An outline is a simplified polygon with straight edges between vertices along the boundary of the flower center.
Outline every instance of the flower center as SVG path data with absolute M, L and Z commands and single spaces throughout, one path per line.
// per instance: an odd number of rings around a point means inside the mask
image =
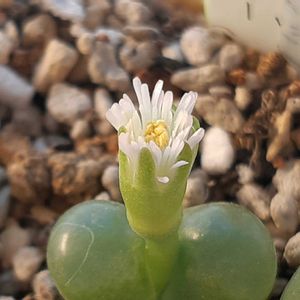
M 144 134 L 145 140 L 148 144 L 150 141 L 154 141 L 159 148 L 164 149 L 168 145 L 169 141 L 169 135 L 167 125 L 165 121 L 161 120 L 156 120 L 158 121 L 153 121 L 148 123 Z

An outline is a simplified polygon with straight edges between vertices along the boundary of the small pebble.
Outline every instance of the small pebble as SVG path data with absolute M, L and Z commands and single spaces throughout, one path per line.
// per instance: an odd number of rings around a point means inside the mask
M 69 21 L 77 22 L 83 20 L 85 16 L 84 6 L 83 5 L 83 1 L 81 0 L 62 0 L 64 1 L 58 0 L 41 0 L 42 4 L 46 10 L 50 11 L 52 14 L 64 20 Z
M 39 205 L 34 205 L 36 206 L 31 207 L 30 212 L 30 216 L 41 225 L 53 225 L 58 216 L 56 212 L 52 210 L 47 207 Z
M 27 82 L 10 68 L 0 64 L 0 103 L 6 105 L 14 109 L 17 108 L 23 108 L 29 105 L 34 93 L 34 88 Z
M 152 13 L 150 9 L 145 5 L 142 2 L 130 0 L 117 0 L 115 4 L 115 14 L 122 19 L 125 20 L 127 24 L 135 25 L 136 24 L 145 24 L 150 21 L 152 17 Z
M 300 266 L 300 232 L 299 232 L 291 238 L 288 242 L 285 248 L 284 255 L 284 257 L 288 263 L 291 267 L 296 267 Z
M 244 86 L 237 86 L 235 90 L 235 94 L 234 101 L 238 109 L 242 111 L 246 110 L 251 103 L 253 99 L 252 95 L 250 90 Z
M 287 98 L 286 109 L 289 111 L 294 114 L 296 113 L 300 113 L 300 97 L 292 97 L 288 99 Z
M 54 38 L 57 34 L 57 26 L 55 20 L 50 16 L 46 14 L 40 14 L 36 15 L 25 22 L 22 29 L 22 34 L 23 42 L 26 47 L 34 45 L 40 45 Z
M 56 121 L 69 125 L 72 125 L 79 119 L 92 109 L 92 102 L 89 96 L 85 93 L 76 87 L 68 84 L 63 83 L 59 83 L 52 86 L 49 93 L 47 100 L 47 107 L 50 113 Z
M 100 89 L 96 89 L 94 97 L 94 109 L 97 115 L 100 120 L 105 120 L 106 118 L 106 113 L 113 103 L 113 100 L 109 93 L 106 89 L 104 89 L 98 88 Z
M 207 200 L 209 192 L 207 182 L 208 184 L 208 177 L 206 173 L 202 170 L 200 169 L 195 169 L 191 174 L 187 181 L 186 193 L 185 194 L 183 202 L 183 206 L 186 207 L 191 207 L 197 205 L 203 204 Z
M 273 178 L 273 182 L 274 186 L 278 189 L 279 193 L 283 194 L 287 196 L 291 196 L 294 199 L 300 199 L 300 187 L 299 183 L 300 179 L 300 160 L 292 160 L 289 162 L 282 168 L 277 169 L 275 176 Z
M 100 200 L 106 201 L 110 201 L 111 199 L 111 195 L 110 197 L 109 193 L 105 192 L 102 192 L 96 196 L 95 199 L 96 200 L 102 201 Z
M 115 165 L 111 165 L 104 170 L 101 181 L 104 188 L 106 188 L 110 194 L 113 200 L 121 202 L 122 200 L 122 198 L 119 187 L 119 167 Z
M 133 40 L 128 40 L 120 50 L 120 60 L 124 69 L 131 73 L 140 71 L 149 68 L 153 65 L 155 61 L 158 56 L 158 48 L 153 42 L 149 41 L 138 42 Z
M 211 85 L 215 85 L 219 83 L 223 83 L 225 78 L 224 71 L 217 65 L 212 64 L 201 67 L 183 70 L 178 71 L 172 74 L 171 79 L 171 83 L 180 88 L 187 91 L 205 92 Z
M 162 55 L 167 58 L 180 62 L 182 62 L 184 61 L 184 57 L 179 43 L 175 41 L 165 46 L 162 50 Z
M 238 178 L 239 183 L 244 184 L 250 183 L 253 182 L 255 175 L 255 173 L 253 169 L 249 166 L 245 164 L 240 164 L 236 166 L 236 170 L 238 174 L 239 180 Z
M 44 259 L 44 256 L 38 248 L 34 247 L 23 247 L 17 251 L 13 258 L 13 263 L 14 273 L 17 279 L 23 282 L 29 282 L 32 278 L 39 268 L 41 264 Z
M 56 300 L 58 295 L 58 292 L 48 270 L 43 270 L 38 273 L 34 276 L 33 283 L 33 288 L 35 295 L 35 299 L 38 300 Z
M 202 97 L 198 97 L 195 109 L 199 116 L 203 118 L 208 124 L 212 126 L 216 126 L 220 127 L 229 132 L 236 133 L 241 129 L 244 122 L 244 119 L 240 112 L 236 107 L 233 101 L 229 100 L 225 98 L 222 98 L 218 100 L 212 97 Z
M 86 138 L 90 135 L 91 131 L 91 129 L 88 121 L 87 121 L 83 119 L 82 120 L 78 119 L 73 125 L 71 130 L 70 135 L 73 140 L 76 140 Z
M 11 202 L 10 197 L 10 188 L 9 186 L 5 186 L 0 189 L 0 229 L 4 226 L 7 218 Z M 1 254 L 0 256 L 1 258 Z
M 14 47 L 13 43 L 9 37 L 2 31 L 0 31 L 0 64 L 8 64 L 10 57 L 12 51 Z
M 216 98 L 227 97 L 231 98 L 232 94 L 232 91 L 230 87 L 226 85 L 214 85 L 209 88 L 209 92 L 212 96 Z
M 108 43 L 102 42 L 97 42 L 94 49 L 93 53 L 90 57 L 88 64 L 88 72 L 92 82 L 98 84 L 103 84 L 107 86 L 110 90 L 115 91 L 121 91 L 123 92 L 128 90 L 130 86 L 129 76 L 118 64 L 115 55 L 115 50 L 113 46 Z
M 268 221 L 270 218 L 270 206 L 271 198 L 268 192 L 265 190 L 260 186 L 254 183 L 248 183 L 244 185 L 243 185 L 236 195 L 237 198 L 239 203 L 245 206 L 251 210 L 254 214 L 264 221 Z
M 217 49 L 221 47 L 224 42 L 224 36 L 217 33 L 213 33 L 206 28 L 196 26 L 198 27 L 192 27 L 187 29 L 182 35 L 180 42 L 181 48 L 184 55 L 189 63 L 193 65 L 198 65 L 207 64 Z
M 220 52 L 219 57 L 219 62 L 222 69 L 228 72 L 239 67 L 242 63 L 244 57 L 244 53 L 241 47 L 241 46 L 238 45 L 234 43 L 230 43 L 223 46 Z
M 38 65 L 33 78 L 33 83 L 36 88 L 39 92 L 46 92 L 53 84 L 64 81 L 72 69 L 75 65 L 78 59 L 78 54 L 75 49 L 71 46 L 62 41 L 57 39 L 54 39 L 49 42 L 42 58 Z
M 3 231 L 0 236 L 0 242 L 6 247 L 3 247 L 2 254 L 2 262 L 4 266 L 11 266 L 13 257 L 18 251 L 20 249 L 24 247 L 29 245 L 31 241 L 31 233 L 26 229 L 22 229 L 17 223 L 13 222 L 11 222 Z
M 277 193 L 273 198 L 271 202 L 271 215 L 274 222 L 278 229 L 282 231 L 286 232 L 293 235 L 296 231 L 299 224 L 298 209 L 298 205 L 296 200 L 288 195 Z
M 209 174 L 216 175 L 225 174 L 231 167 L 234 161 L 235 155 L 235 150 L 232 144 L 231 138 L 229 134 L 224 130 L 220 128 L 216 127 L 210 127 L 206 132 L 204 138 L 202 142 L 201 155 L 201 164 L 203 169 Z

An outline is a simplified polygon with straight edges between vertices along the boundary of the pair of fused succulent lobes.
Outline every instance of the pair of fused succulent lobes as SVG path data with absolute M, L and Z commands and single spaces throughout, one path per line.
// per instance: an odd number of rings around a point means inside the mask
M 214 203 L 183 210 L 182 204 L 188 177 L 198 151 L 198 146 L 205 132 L 192 114 L 198 95 L 192 92 L 184 94 L 176 108 L 173 104 L 173 93 L 162 91 L 163 81 L 158 81 L 151 96 L 147 85 L 135 78 L 133 82 L 138 101 L 139 109 L 137 110 L 127 94 L 107 112 L 107 118 L 118 131 L 119 139 L 119 157 L 120 187 L 125 206 L 108 201 L 90 201 L 74 207 L 59 219 L 51 234 L 48 246 L 48 267 L 62 295 L 68 300 L 201 300 L 265 300 L 272 288 L 276 275 L 276 257 L 273 243 L 263 224 L 253 215 L 237 205 L 225 203 Z

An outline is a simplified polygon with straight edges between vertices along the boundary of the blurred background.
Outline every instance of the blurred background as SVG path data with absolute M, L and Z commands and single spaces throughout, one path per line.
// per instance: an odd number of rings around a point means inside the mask
M 278 256 L 279 272 L 271 299 L 277 299 L 300 262 L 299 204 L 300 194 L 300 83 L 298 72 L 278 53 L 260 53 L 229 38 L 220 28 L 207 26 L 200 1 L 115 0 L 0 0 L 0 245 L 0 300 L 51 300 L 60 298 L 47 270 L 45 252 L 49 233 L 56 219 L 71 206 L 89 199 L 121 201 L 118 183 L 117 138 L 115 132 L 105 119 L 106 110 L 126 92 L 136 102 L 130 81 L 137 75 L 152 88 L 158 79 L 164 80 L 164 87 L 173 91 L 176 100 L 186 91 L 197 91 L 199 95 L 194 113 L 207 131 L 189 181 L 184 202 L 185 207 L 213 201 L 225 201 L 236 202 L 248 208 L 265 224 L 274 240 Z

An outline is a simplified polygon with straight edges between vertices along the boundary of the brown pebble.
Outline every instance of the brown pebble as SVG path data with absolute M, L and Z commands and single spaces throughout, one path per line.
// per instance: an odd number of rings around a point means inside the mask
M 234 69 L 228 73 L 227 80 L 232 84 L 240 86 L 245 84 L 246 82 L 246 71 L 243 69 Z
M 261 55 L 258 66 L 257 67 L 257 72 L 259 76 L 266 77 L 266 78 L 275 76 L 279 72 L 283 70 L 283 69 L 286 65 L 286 61 L 282 55 L 278 53 L 274 52 L 273 52 L 262 55 Z

